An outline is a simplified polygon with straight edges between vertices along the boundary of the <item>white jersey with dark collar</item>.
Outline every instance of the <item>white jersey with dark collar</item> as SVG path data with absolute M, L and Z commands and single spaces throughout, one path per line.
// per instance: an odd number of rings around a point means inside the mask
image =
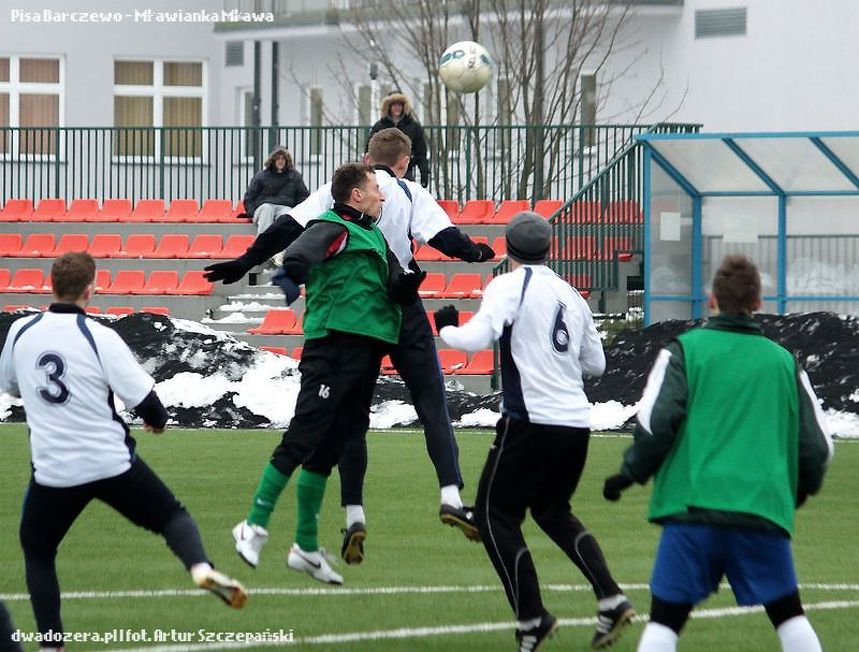
M 49 311 L 35 316 L 21 318 L 11 325 L 0 358 L 0 389 L 19 396 L 23 399 L 28 427 L 35 480 L 42 485 L 53 487 L 68 487 L 119 475 L 130 467 L 134 446 L 127 427 L 114 409 L 113 392 L 130 408 L 136 407 L 154 387 L 154 381 L 142 368 L 128 347 L 114 331 L 85 316 L 81 310 L 62 305 L 58 309 L 55 304 Z
M 374 172 L 385 199 L 377 225 L 383 233 L 391 250 L 396 256 L 401 266 L 406 269 L 412 260 L 411 237 L 421 244 L 425 244 L 439 232 L 452 226 L 449 216 L 438 204 L 434 197 L 418 183 L 397 178 L 387 170 L 378 169 Z M 333 206 L 333 198 L 331 194 L 331 183 L 321 186 L 302 203 L 289 210 L 289 214 L 297 223 L 303 227 Z
M 481 350 L 499 339 L 502 377 L 502 412 L 515 418 L 537 424 L 590 428 L 590 407 L 583 388 L 582 375 L 600 376 L 605 370 L 605 356 L 589 307 L 580 294 L 545 265 L 524 265 L 515 270 L 493 279 L 485 289 L 480 309 L 468 323 L 461 327 L 444 327 L 439 334 L 448 345 L 467 350 Z

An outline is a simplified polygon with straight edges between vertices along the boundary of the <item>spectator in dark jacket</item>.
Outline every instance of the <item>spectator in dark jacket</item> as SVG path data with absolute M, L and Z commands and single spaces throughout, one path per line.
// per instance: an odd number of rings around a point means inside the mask
M 269 156 L 264 165 L 263 169 L 255 174 L 248 187 L 243 201 L 246 212 L 257 226 L 258 233 L 264 232 L 274 221 L 279 216 L 286 213 L 306 199 L 309 194 L 301 175 L 294 167 L 292 156 L 284 146 L 278 146 Z
M 393 91 L 383 98 L 380 109 L 381 118 L 371 128 L 370 137 L 383 129 L 395 127 L 402 131 L 410 138 L 412 143 L 411 160 L 405 176 L 407 180 L 415 181 L 415 167 L 420 170 L 420 182 L 423 187 L 427 187 L 429 183 L 429 168 L 427 158 L 427 146 L 422 126 L 418 120 L 412 116 L 412 104 L 404 94 L 398 91 Z

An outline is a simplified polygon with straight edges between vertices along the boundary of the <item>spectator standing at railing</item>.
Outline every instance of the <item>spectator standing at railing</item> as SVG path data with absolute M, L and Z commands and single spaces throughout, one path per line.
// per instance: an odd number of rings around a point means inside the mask
M 381 117 L 371 128 L 370 137 L 383 129 L 390 128 L 397 128 L 409 137 L 412 144 L 411 159 L 404 178 L 415 182 L 415 168 L 419 168 L 421 177 L 420 182 L 425 189 L 429 184 L 429 168 L 427 158 L 427 146 L 422 126 L 418 120 L 412 115 L 412 104 L 405 95 L 399 91 L 393 91 L 383 98 L 380 108 Z
M 291 154 L 285 147 L 280 146 L 273 150 L 265 162 L 262 170 L 255 174 L 248 187 L 243 200 L 245 210 L 257 227 L 257 233 L 262 233 L 272 224 L 277 217 L 284 214 L 305 200 L 309 194 L 300 172 L 295 168 Z

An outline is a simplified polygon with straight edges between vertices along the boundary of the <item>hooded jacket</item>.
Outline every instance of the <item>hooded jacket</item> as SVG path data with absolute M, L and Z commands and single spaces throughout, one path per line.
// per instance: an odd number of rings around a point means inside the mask
M 427 159 L 427 146 L 422 126 L 418 120 L 412 116 L 412 104 L 405 95 L 399 92 L 392 92 L 383 98 L 380 107 L 380 118 L 371 128 L 370 137 L 383 129 L 396 127 L 410 138 L 412 143 L 411 160 L 405 176 L 410 180 L 415 181 L 414 169 L 419 168 L 421 176 L 421 184 L 427 188 L 429 181 L 429 169 Z M 403 105 L 403 113 L 399 121 L 395 121 L 390 114 L 391 105 L 400 101 Z
M 267 160 L 264 169 L 256 173 L 250 182 L 243 200 L 246 213 L 252 216 L 258 207 L 266 203 L 295 207 L 308 197 L 309 193 L 304 183 L 301 175 L 294 167 L 291 156 L 286 148 L 279 147 L 272 151 Z M 275 164 L 275 156 L 282 153 L 287 157 L 287 164 L 283 170 L 279 172 Z

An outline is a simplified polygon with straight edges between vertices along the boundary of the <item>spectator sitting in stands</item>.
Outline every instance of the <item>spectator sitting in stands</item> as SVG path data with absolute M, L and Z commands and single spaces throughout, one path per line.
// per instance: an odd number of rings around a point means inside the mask
M 277 217 L 286 213 L 306 199 L 309 194 L 301 175 L 295 168 L 291 154 L 284 146 L 278 146 L 269 156 L 265 162 L 262 170 L 255 174 L 248 187 L 243 200 L 245 210 L 257 227 L 257 233 L 262 233 L 272 224 Z

